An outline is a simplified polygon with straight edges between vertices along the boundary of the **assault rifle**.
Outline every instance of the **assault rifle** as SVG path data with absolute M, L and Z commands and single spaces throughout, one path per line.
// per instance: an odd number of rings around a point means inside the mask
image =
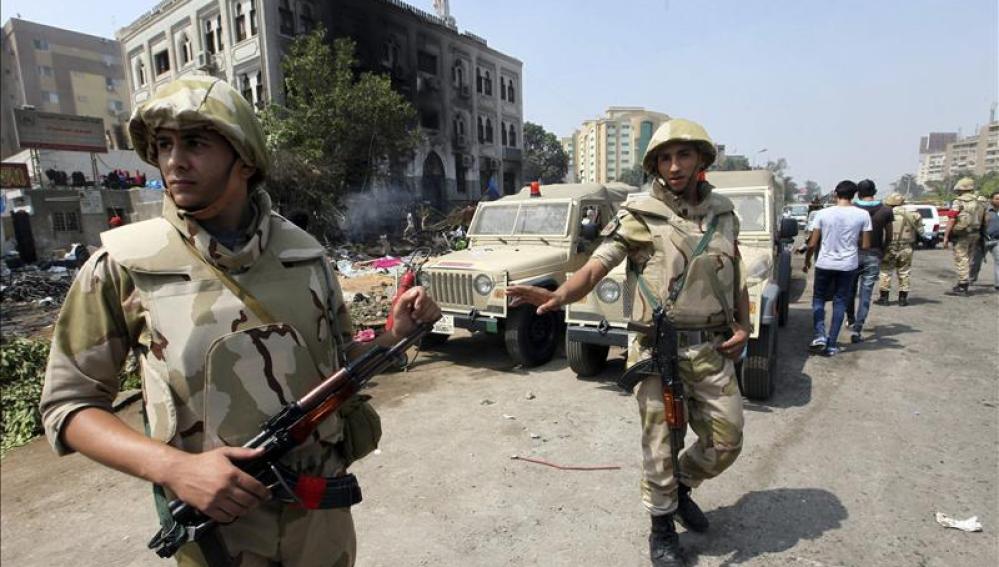
M 679 480 L 679 454 L 684 445 L 684 439 L 687 425 L 684 389 L 678 366 L 678 343 L 676 330 L 661 306 L 653 310 L 653 320 L 651 325 L 631 322 L 628 326 L 629 330 L 641 332 L 653 338 L 651 357 L 636 364 L 626 371 L 617 381 L 618 386 L 628 392 L 632 392 L 636 384 L 650 375 L 661 376 L 666 421 L 670 434 L 670 445 L 673 476 Z
M 277 467 L 279 460 L 290 451 L 308 439 L 320 423 L 336 411 L 355 394 L 375 375 L 391 365 L 403 362 L 406 350 L 433 328 L 431 323 L 423 323 L 416 330 L 390 347 L 375 346 L 322 382 L 300 399 L 290 403 L 263 424 L 260 432 L 243 446 L 263 449 L 263 453 L 254 459 L 237 461 L 232 463 L 270 488 L 284 483 Z M 161 528 L 147 545 L 161 557 L 171 557 L 186 543 L 199 540 L 217 527 L 218 523 L 187 503 L 176 498 L 168 504 L 173 526 Z

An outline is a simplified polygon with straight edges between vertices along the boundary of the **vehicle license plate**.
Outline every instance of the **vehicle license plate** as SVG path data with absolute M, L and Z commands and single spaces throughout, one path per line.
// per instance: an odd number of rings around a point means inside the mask
M 453 334 L 455 329 L 454 324 L 454 316 L 452 315 L 445 314 L 437 321 L 436 321 L 431 332 L 449 335 Z

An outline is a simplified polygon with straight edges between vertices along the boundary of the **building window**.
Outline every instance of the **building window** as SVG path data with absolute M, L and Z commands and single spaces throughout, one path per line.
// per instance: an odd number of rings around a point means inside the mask
M 506 82 L 505 78 L 501 76 L 500 83 L 500 96 L 501 100 L 506 100 Z
M 492 124 L 491 119 L 487 118 L 485 124 L 485 138 L 487 143 L 493 143 L 494 139 L 493 125 Z
M 58 93 L 49 91 L 41 91 L 43 102 L 54 104 L 59 104 L 59 98 Z
M 124 109 L 124 105 L 122 101 L 116 100 L 108 100 L 108 107 L 109 111 L 116 114 L 122 112 Z
M 501 122 L 501 142 L 504 147 L 508 145 L 508 138 L 506 126 L 505 122 Z M 502 86 L 503 88 L 502 81 L 502 77 L 501 80 L 501 94 L 502 92 Z
M 483 91 L 486 96 L 492 96 L 492 83 L 490 71 L 486 70 L 483 75 Z
M 113 91 L 117 89 L 117 87 L 116 83 L 114 79 L 110 77 L 105 77 L 106 89 L 108 91 Z
M 481 68 L 476 67 L 476 93 L 483 93 L 483 80 Z
M 256 36 L 258 31 L 256 4 L 256 0 L 251 0 L 250 3 L 249 19 L 250 25 L 250 36 Z
M 205 33 L 204 37 L 206 50 L 208 54 L 215 54 L 217 50 L 215 40 L 215 36 L 211 20 L 205 20 Z
M 49 45 L 46 39 L 34 39 L 33 42 L 34 48 L 37 50 L 49 50 Z
M 144 63 L 141 59 L 136 59 L 133 65 L 133 76 L 135 83 L 135 88 L 139 88 L 145 86 L 147 83 L 146 71 Z
M 255 102 L 259 105 L 263 104 L 264 100 L 264 92 L 262 76 L 261 70 L 256 73 L 256 83 L 255 87 L 256 95 L 256 100 Z
M 382 45 L 381 63 L 388 69 L 393 69 L 399 61 L 399 45 L 395 38 L 390 37 Z
M 453 124 L 453 128 L 455 139 L 459 140 L 465 137 L 465 123 L 464 119 L 461 115 L 457 115 L 454 119 Z
M 189 36 L 184 32 L 181 36 L 179 49 L 181 57 L 181 65 L 184 66 L 191 62 L 193 58 L 193 48 Z
M 224 50 L 224 46 L 222 28 L 222 19 L 220 14 L 216 19 L 215 32 L 215 40 L 217 47 L 220 52 Z
M 433 54 L 423 51 L 418 51 L 417 58 L 417 66 L 419 71 L 425 73 L 433 75 L 437 75 L 437 56 Z
M 248 75 L 244 73 L 239 76 L 239 85 L 240 91 L 242 95 L 249 103 L 253 104 L 253 94 L 252 87 Z
M 452 69 L 452 77 L 453 85 L 458 88 L 462 87 L 465 83 L 464 76 L 464 66 L 460 61 L 456 61 Z
M 158 77 L 170 71 L 170 63 L 168 51 L 165 49 L 154 54 L 154 67 L 156 76 Z
M 510 79 L 507 85 L 507 101 L 511 103 L 515 103 L 516 99 L 514 83 L 513 79 Z
M 420 121 L 423 128 L 434 130 L 439 130 L 439 116 L 437 112 L 433 110 L 428 110 L 421 113 Z
M 79 214 L 76 212 L 53 212 L 52 215 L 53 228 L 54 232 L 81 232 Z
M 294 17 L 289 4 L 289 0 L 281 0 L 278 7 L 279 19 L 279 30 L 281 34 L 290 36 L 295 34 L 294 21 Z
M 235 25 L 236 41 L 241 42 L 247 38 L 246 21 L 246 16 L 243 11 L 243 3 L 237 3 L 235 7 Z
M 49 66 L 41 65 L 38 67 L 38 71 L 41 76 L 49 77 L 53 77 L 53 68 Z
M 509 126 L 509 131 L 508 135 L 509 141 L 509 147 L 517 147 L 517 136 L 515 128 L 512 122 Z
M 303 33 L 311 32 L 314 27 L 314 22 L 312 10 L 312 5 L 308 3 L 302 3 L 300 6 L 300 20 Z
M 484 143 L 485 139 L 484 132 L 484 126 L 482 117 L 477 117 L 477 139 L 479 143 Z

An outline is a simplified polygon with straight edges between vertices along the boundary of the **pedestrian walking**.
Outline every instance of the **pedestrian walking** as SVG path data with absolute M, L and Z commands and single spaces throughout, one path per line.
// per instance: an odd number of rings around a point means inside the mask
M 654 567 L 685 565 L 674 523 L 674 514 L 692 531 L 708 530 L 708 519 L 690 497 L 691 490 L 727 469 L 738 457 L 742 447 L 743 409 L 735 374 L 734 362 L 740 355 L 750 335 L 749 300 L 737 244 L 739 222 L 730 199 L 716 193 L 701 175 L 716 159 L 716 148 L 704 128 L 690 120 L 672 119 L 655 131 L 643 160 L 644 171 L 654 178 L 650 198 L 627 204 L 602 232 L 605 239 L 586 264 L 554 292 L 536 286 L 512 286 L 507 292 L 515 304 L 524 302 L 539 306 L 538 314 L 555 310 L 585 297 L 614 267 L 627 259 L 644 291 L 635 302 L 634 320 L 648 323 L 654 308 L 670 300 L 670 315 L 678 331 L 679 372 L 685 391 L 690 424 L 698 439 L 680 456 L 678 470 L 674 472 L 661 376 L 651 375 L 641 381 L 636 394 L 642 422 L 643 471 L 642 500 L 651 517 L 650 556 Z M 630 344 L 628 362 L 631 366 L 650 356 L 654 337 L 639 333 Z
M 942 243 L 945 249 L 949 243 L 953 242 L 955 271 L 957 276 L 957 284 L 947 293 L 951 295 L 967 296 L 970 283 L 970 264 L 973 251 L 978 244 L 984 225 L 985 208 L 973 193 L 975 186 L 974 179 L 965 177 L 958 181 L 954 188 L 954 192 L 958 194 L 951 208 L 958 214 L 949 224 Z
M 894 193 L 884 200 L 885 205 L 892 208 L 893 216 L 891 241 L 881 263 L 880 270 L 879 297 L 874 303 L 884 306 L 889 305 L 890 293 L 893 272 L 897 273 L 898 283 L 898 306 L 907 306 L 910 289 L 910 275 L 915 244 L 919 234 L 922 220 L 919 214 L 915 211 L 901 209 L 905 202 L 904 196 L 899 193 Z
M 865 211 L 870 215 L 872 226 L 870 247 L 859 251 L 859 267 L 850 292 L 847 310 L 847 320 L 851 330 L 851 343 L 858 343 L 862 341 L 862 331 L 868 315 L 874 288 L 878 281 L 881 262 L 892 240 L 892 209 L 882 204 L 875 196 L 877 191 L 875 183 L 868 178 L 857 184 L 858 190 L 854 205 Z
M 870 215 L 853 205 L 852 201 L 857 191 L 857 186 L 853 181 L 843 180 L 835 187 L 836 205 L 818 212 L 814 220 L 814 228 L 809 238 L 803 271 L 808 272 L 812 265 L 812 258 L 817 254 L 813 284 L 813 339 L 809 348 L 813 353 L 833 356 L 839 352 L 838 335 L 844 319 L 853 281 L 859 265 L 859 250 L 870 247 L 872 227 Z M 825 304 L 832 294 L 833 307 L 832 318 L 827 333 L 825 325 Z
M 85 263 L 67 296 L 55 328 L 40 407 L 47 437 L 59 455 L 79 452 L 107 466 L 154 483 L 159 515 L 167 534 L 184 532 L 167 508 L 169 499 L 178 498 L 221 525 L 180 547 L 175 558 L 183 566 L 230 565 L 353 566 L 357 549 L 350 506 L 360 501 L 359 486 L 346 467 L 375 448 L 381 432 L 374 409 L 357 397 L 320 425 L 304 443 L 281 460 L 281 486 L 309 487 L 309 493 L 271 490 L 237 466 L 239 461 L 259 456 L 262 450 L 239 447 L 257 433 L 262 422 L 371 346 L 352 342 L 351 320 L 322 245 L 303 230 L 271 211 L 271 200 L 262 187 L 271 161 L 254 108 L 223 79 L 190 75 L 163 86 L 134 112 L 128 127 L 137 155 L 159 169 L 167 186 L 161 217 L 103 232 L 103 247 Z M 145 435 L 130 428 L 112 412 L 121 367 L 131 352 L 137 354 L 142 371 Z M 393 307 L 394 328 L 375 341 L 385 346 L 440 315 L 436 305 L 419 286 L 400 296 Z

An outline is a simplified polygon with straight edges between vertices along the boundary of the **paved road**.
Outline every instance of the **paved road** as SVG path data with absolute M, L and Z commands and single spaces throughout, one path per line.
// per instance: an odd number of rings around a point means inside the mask
M 810 292 L 799 272 L 789 325 L 781 333 L 778 390 L 770 402 L 747 404 L 746 447 L 733 468 L 694 493 L 714 524 L 708 535 L 680 534 L 696 565 L 786 565 L 991 566 L 999 564 L 999 391 L 999 296 L 992 293 L 990 280 L 967 299 L 941 295 L 952 284 L 948 250 L 917 252 L 912 307 L 874 307 L 867 341 L 832 359 L 809 357 L 804 353 L 810 337 Z M 455 337 L 439 351 L 422 355 L 413 372 L 383 376 L 373 390 L 386 433 L 380 450 L 354 468 L 365 489 L 365 501 L 355 509 L 360 544 L 358 566 L 575 565 L 646 566 L 647 518 L 639 503 L 639 424 L 634 400 L 615 391 L 610 380 L 623 368 L 620 358 L 594 380 L 576 380 L 561 358 L 531 372 L 513 368 L 495 337 Z M 101 469 L 78 457 L 55 459 L 41 441 L 9 454 L 1 463 L 2 483 L 0 560 L 6 565 L 164 565 L 142 547 L 156 526 L 147 485 Z M 940 528 L 932 518 L 937 510 L 959 518 L 977 515 L 985 526 L 982 534 Z M 562 471 L 509 458 L 515 454 L 571 465 L 617 465 L 619 470 L 586 472 Z

